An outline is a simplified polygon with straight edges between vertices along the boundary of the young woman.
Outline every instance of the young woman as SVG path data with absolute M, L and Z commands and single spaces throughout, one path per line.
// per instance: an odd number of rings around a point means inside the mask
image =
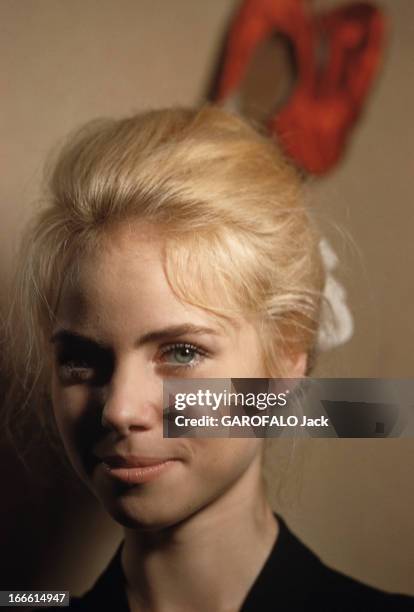
M 281 518 L 274 515 L 265 494 L 262 477 L 263 440 L 255 438 L 163 438 L 162 385 L 167 377 L 223 378 L 302 377 L 312 370 L 325 276 L 318 246 L 319 236 L 300 196 L 300 181 L 294 170 L 282 159 L 274 144 L 238 118 L 212 106 L 200 110 L 174 109 L 143 113 L 126 119 L 93 121 L 68 141 L 52 169 L 46 205 L 34 221 L 24 242 L 13 313 L 20 323 L 18 345 L 12 350 L 23 359 L 27 376 L 21 382 L 32 406 L 55 424 L 72 466 L 116 521 L 124 526 L 125 538 L 110 566 L 88 593 L 70 603 L 75 609 L 144 612 L 221 612 L 281 610 L 392 610 L 413 609 L 411 598 L 380 592 L 327 568 L 288 529 Z

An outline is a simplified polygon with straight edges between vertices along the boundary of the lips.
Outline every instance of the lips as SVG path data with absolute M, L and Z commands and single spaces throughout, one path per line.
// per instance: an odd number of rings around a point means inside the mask
M 101 466 L 105 474 L 111 478 L 120 481 L 129 485 L 134 485 L 149 482 L 157 478 L 166 471 L 178 463 L 177 459 L 169 457 L 146 457 L 131 455 L 110 455 L 102 458 Z
M 135 468 L 153 466 L 158 465 L 165 462 L 174 459 L 170 457 L 149 457 L 130 455 L 110 455 L 108 456 L 103 456 L 102 461 L 108 466 L 114 468 Z

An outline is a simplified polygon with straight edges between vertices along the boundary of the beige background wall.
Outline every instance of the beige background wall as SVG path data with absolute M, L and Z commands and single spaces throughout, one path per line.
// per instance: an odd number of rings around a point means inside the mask
M 89 118 L 105 115 L 118 116 L 140 109 L 172 104 L 192 104 L 200 100 L 208 80 L 226 22 L 237 2 L 230 0 L 20 0 L 0 0 L 0 76 L 1 90 L 0 281 L 6 290 L 15 245 L 37 195 L 44 156 L 71 129 Z M 414 302 L 413 251 L 414 208 L 412 204 L 414 156 L 412 110 L 414 106 L 414 2 L 410 0 L 378 0 L 390 17 L 391 33 L 384 68 L 343 164 L 325 180 L 313 182 L 310 193 L 342 262 L 340 274 L 345 283 L 356 322 L 356 333 L 351 342 L 322 358 L 316 374 L 332 376 L 413 377 L 414 332 L 411 309 Z M 314 440 L 301 447 L 286 487 L 290 501 L 282 507 L 289 524 L 328 562 L 344 571 L 383 588 L 414 593 L 414 535 L 412 526 L 414 446 L 411 440 Z M 0 547 L 6 583 L 23 589 L 31 585 L 83 590 L 106 563 L 121 534 L 83 490 L 79 494 L 70 477 L 56 475 L 45 492 L 33 476 L 24 473 L 7 448 L 1 452 L 0 470 L 5 498 L 1 508 Z M 281 506 L 275 486 L 279 462 L 277 449 L 270 459 L 269 480 L 276 506 Z M 341 235 L 350 233 L 359 250 L 359 255 Z M 341 2 L 325 0 L 314 5 L 333 7 Z M 334 230 L 331 224 L 339 224 L 343 231 Z

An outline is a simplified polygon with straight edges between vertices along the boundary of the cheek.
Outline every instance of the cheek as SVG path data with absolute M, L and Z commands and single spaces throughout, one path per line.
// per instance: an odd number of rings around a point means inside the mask
M 54 416 L 60 436 L 68 456 L 75 468 L 79 471 L 83 453 L 87 450 L 86 439 L 83 433 L 85 429 L 88 401 L 83 388 L 79 387 L 62 387 L 54 374 L 53 374 L 51 389 L 51 397 Z
M 198 477 L 200 477 L 203 483 L 209 482 L 214 486 L 226 487 L 237 479 L 254 463 L 260 460 L 262 445 L 262 441 L 256 438 L 225 438 L 221 439 L 206 439 L 197 441 L 197 448 L 194 449 L 194 460 L 197 467 L 196 472 Z
M 62 435 L 71 430 L 81 416 L 84 410 L 85 400 L 81 391 L 75 387 L 62 387 L 55 374 L 53 374 L 51 388 L 51 395 L 53 410 L 56 422 Z

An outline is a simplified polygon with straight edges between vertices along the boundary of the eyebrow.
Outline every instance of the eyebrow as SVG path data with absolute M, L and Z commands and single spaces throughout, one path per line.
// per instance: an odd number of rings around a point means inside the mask
M 175 325 L 149 332 L 139 337 L 135 343 L 136 347 L 162 340 L 171 340 L 180 336 L 189 334 L 196 335 L 221 335 L 218 330 L 212 328 L 186 323 L 188 324 Z M 90 342 L 104 349 L 109 349 L 108 345 L 97 340 L 68 329 L 60 329 L 52 334 L 50 338 L 50 343 L 62 343 L 76 340 L 84 342 Z

